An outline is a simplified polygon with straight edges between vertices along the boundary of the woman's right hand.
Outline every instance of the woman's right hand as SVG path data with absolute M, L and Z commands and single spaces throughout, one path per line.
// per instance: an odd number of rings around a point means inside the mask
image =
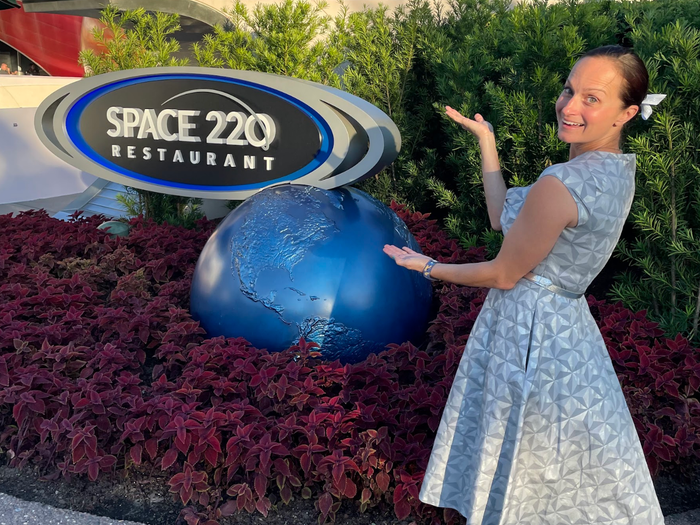
M 464 116 L 454 109 L 449 106 L 446 106 L 446 115 L 458 124 L 464 129 L 471 133 L 480 141 L 484 139 L 492 137 L 494 134 L 493 128 L 490 123 L 485 120 L 479 113 L 475 113 L 474 120 Z

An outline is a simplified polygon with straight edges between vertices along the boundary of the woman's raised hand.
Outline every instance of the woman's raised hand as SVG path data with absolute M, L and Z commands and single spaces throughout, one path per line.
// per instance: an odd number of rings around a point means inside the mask
M 479 140 L 492 136 L 494 132 L 491 124 L 484 119 L 483 116 L 478 113 L 475 114 L 474 119 L 470 119 L 464 116 L 454 109 L 449 106 L 446 106 L 446 115 L 458 124 L 463 128 L 471 133 Z

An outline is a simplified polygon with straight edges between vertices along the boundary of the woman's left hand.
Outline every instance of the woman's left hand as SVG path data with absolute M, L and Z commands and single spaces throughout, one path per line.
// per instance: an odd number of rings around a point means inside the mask
M 397 265 L 416 271 L 422 272 L 425 266 L 431 259 L 431 258 L 414 251 L 407 247 L 399 248 L 393 245 L 384 245 L 383 252 L 393 259 Z

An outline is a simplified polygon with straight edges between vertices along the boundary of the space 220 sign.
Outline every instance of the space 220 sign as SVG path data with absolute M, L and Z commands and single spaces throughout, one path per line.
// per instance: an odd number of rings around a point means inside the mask
M 141 189 L 186 196 L 237 199 L 244 198 L 270 185 L 287 182 L 312 185 L 327 189 L 338 187 L 374 175 L 394 160 L 400 148 L 400 135 L 395 125 L 385 113 L 364 100 L 328 86 L 277 75 L 246 71 L 180 67 L 131 70 L 105 74 L 83 79 L 56 91 L 38 107 L 34 125 L 42 142 L 55 154 L 73 166 L 102 178 Z

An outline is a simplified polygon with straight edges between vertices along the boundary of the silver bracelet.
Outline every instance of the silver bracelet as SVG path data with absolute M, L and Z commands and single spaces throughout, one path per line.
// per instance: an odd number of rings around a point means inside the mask
M 432 259 L 431 258 L 426 264 L 422 271 L 422 273 L 423 277 L 431 281 L 437 281 L 440 279 L 432 278 L 431 273 L 432 269 L 437 262 L 436 260 Z

